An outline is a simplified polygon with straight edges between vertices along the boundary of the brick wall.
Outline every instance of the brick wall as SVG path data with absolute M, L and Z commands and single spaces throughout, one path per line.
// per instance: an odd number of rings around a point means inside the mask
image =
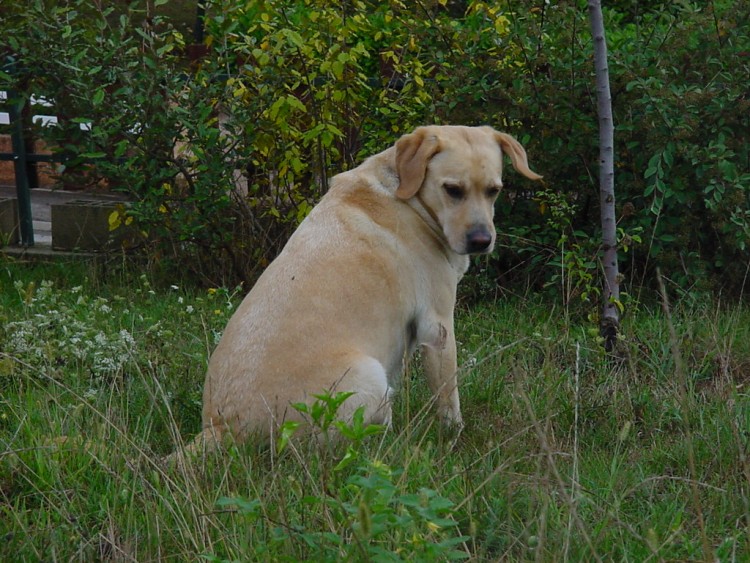
M 55 163 L 38 163 L 37 168 L 39 180 L 39 187 L 51 188 L 55 185 L 57 181 L 55 177 Z M 15 185 L 15 180 L 14 163 L 11 161 L 0 161 L 0 185 Z M 9 135 L 0 135 L 0 152 L 7 153 L 12 153 L 12 148 L 11 139 Z M 36 153 L 43 154 L 48 154 L 49 152 L 41 141 L 36 141 L 34 149 Z

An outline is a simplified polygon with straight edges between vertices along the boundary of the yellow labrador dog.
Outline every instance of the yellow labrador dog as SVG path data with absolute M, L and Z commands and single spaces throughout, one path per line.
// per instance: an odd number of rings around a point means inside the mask
M 528 168 L 526 152 L 514 138 L 489 127 L 426 126 L 402 137 L 394 146 L 366 160 L 361 166 L 334 177 L 331 188 L 298 228 L 275 261 L 267 268 L 231 319 L 209 363 L 203 399 L 203 431 L 190 448 L 194 450 L 217 442 L 227 435 L 240 442 L 255 434 L 268 441 L 284 420 L 303 420 L 291 404 L 314 401 L 313 395 L 346 391 L 355 393 L 344 402 L 337 415 L 346 420 L 360 405 L 365 407 L 365 422 L 389 424 L 391 417 L 391 397 L 407 360 L 419 345 L 422 350 L 427 382 L 435 397 L 437 414 L 444 423 L 461 426 L 453 316 L 457 285 L 469 264 L 469 254 L 491 252 L 494 245 L 493 204 L 502 187 L 503 152 L 509 156 L 514 168 L 530 179 L 542 178 Z

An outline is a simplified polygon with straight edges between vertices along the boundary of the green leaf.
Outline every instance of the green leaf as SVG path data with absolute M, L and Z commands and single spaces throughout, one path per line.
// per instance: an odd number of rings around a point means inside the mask
M 114 157 L 118 158 L 122 157 L 126 152 L 128 148 L 128 140 L 122 140 L 115 145 Z
M 334 75 L 337 79 L 341 79 L 343 77 L 344 65 L 343 63 L 337 60 L 338 61 L 334 61 L 331 65 L 331 68 Z
M 105 93 L 103 89 L 98 89 L 94 94 L 92 99 L 92 103 L 94 106 L 98 106 L 103 102 L 105 97 Z
M 289 442 L 291 438 L 299 427 L 301 426 L 301 423 L 297 421 L 285 421 L 282 425 L 280 429 L 280 433 L 278 442 L 277 447 L 277 451 L 280 453 L 285 449 Z
M 672 167 L 673 163 L 673 157 L 672 152 L 667 149 L 665 149 L 662 154 L 663 160 L 667 167 Z
M 658 153 L 653 155 L 650 159 L 648 163 L 647 170 L 654 169 L 657 167 L 661 160 L 661 155 L 662 154 Z
M 289 29 L 285 29 L 284 34 L 291 44 L 298 48 L 304 48 L 305 43 L 300 34 L 293 30 Z
M 345 135 L 344 134 L 341 130 L 331 123 L 326 124 L 326 129 L 338 137 L 342 137 Z
M 349 445 L 345 454 L 338 464 L 334 467 L 334 471 L 340 471 L 345 468 L 349 466 L 353 462 L 358 459 L 358 455 L 356 451 Z
M 292 403 L 291 405 L 294 409 L 303 414 L 309 413 L 309 407 L 306 403 L 302 402 L 298 402 L 296 403 Z
M 308 110 L 306 107 L 296 96 L 290 95 L 286 97 L 286 102 L 288 106 L 304 113 Z
M 242 514 L 250 516 L 258 516 L 260 513 L 261 503 L 259 499 L 249 500 L 238 497 L 231 498 L 229 497 L 221 497 L 216 501 L 216 505 L 221 508 L 236 507 Z

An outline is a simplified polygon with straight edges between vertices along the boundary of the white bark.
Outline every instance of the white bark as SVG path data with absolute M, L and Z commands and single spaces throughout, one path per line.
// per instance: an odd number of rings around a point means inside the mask
M 607 49 L 604 25 L 600 0 L 588 0 L 589 20 L 593 39 L 596 76 L 599 128 L 600 164 L 600 207 L 601 215 L 604 280 L 601 332 L 605 340 L 605 349 L 612 350 L 619 330 L 619 272 L 617 251 L 614 181 L 614 129 L 607 58 Z

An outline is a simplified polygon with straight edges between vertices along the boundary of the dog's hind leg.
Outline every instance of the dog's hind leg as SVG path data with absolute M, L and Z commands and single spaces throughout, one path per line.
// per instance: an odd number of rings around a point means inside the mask
M 340 407 L 337 418 L 344 421 L 351 421 L 356 410 L 364 406 L 364 424 L 381 424 L 390 426 L 392 418 L 391 397 L 394 391 L 389 385 L 386 371 L 382 364 L 374 358 L 369 356 L 360 356 L 353 361 L 349 369 L 337 386 L 337 389 L 355 392 Z

